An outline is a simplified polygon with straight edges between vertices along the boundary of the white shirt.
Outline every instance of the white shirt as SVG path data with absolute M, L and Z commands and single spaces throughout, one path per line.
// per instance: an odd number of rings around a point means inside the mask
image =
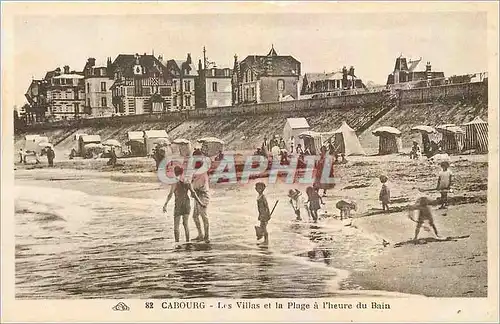
M 452 174 L 452 173 L 449 169 L 445 171 L 441 171 L 439 174 L 439 188 L 437 189 L 445 189 L 450 187 L 450 182 Z

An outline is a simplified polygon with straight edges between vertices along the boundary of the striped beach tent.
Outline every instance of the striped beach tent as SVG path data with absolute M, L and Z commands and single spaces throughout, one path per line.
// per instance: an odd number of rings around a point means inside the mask
M 401 135 L 401 131 L 393 127 L 385 126 L 378 128 L 372 132 L 372 134 L 379 137 L 379 155 L 383 155 L 397 153 L 401 151 L 402 147 Z
M 465 132 L 465 150 L 474 150 L 478 153 L 486 153 L 488 150 L 488 124 L 479 117 L 476 117 L 471 121 L 463 125 Z
M 453 124 L 446 124 L 435 127 L 437 131 L 442 134 L 441 147 L 442 151 L 448 153 L 458 153 L 462 151 L 464 147 L 465 137 L 465 131 L 461 128 Z

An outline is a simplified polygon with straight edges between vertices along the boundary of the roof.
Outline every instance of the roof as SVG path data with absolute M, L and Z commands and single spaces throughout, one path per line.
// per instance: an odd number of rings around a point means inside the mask
M 473 120 L 463 125 L 481 124 L 486 124 L 488 123 L 484 121 L 479 117 L 475 117 Z
M 401 135 L 401 131 L 396 128 L 388 126 L 384 126 L 378 128 L 371 132 L 376 136 L 380 136 L 383 134 Z
M 336 72 L 326 73 L 306 73 L 304 77 L 304 78 L 308 83 L 320 81 L 331 80 L 340 80 L 344 77 L 342 71 L 334 71 Z M 348 75 L 347 78 L 349 79 L 353 79 L 357 77 L 355 76 L 354 76 Z
M 133 77 L 134 73 L 133 68 L 137 61 L 144 69 L 146 75 L 153 73 L 157 73 L 162 75 L 165 68 L 164 64 L 158 60 L 155 56 L 146 54 L 145 55 L 119 54 L 114 61 L 111 66 L 113 72 L 120 70 L 124 77 Z
M 101 142 L 101 139 L 100 135 L 83 135 L 79 138 L 85 143 L 94 142 Z
M 300 76 L 301 65 L 300 62 L 291 56 L 279 56 L 273 47 L 267 56 L 259 55 L 248 55 L 239 65 L 240 74 L 249 69 L 251 69 L 259 76 Z
M 148 131 L 144 131 L 144 137 L 151 138 L 168 138 L 168 135 L 166 131 L 164 130 L 146 130 Z
M 144 136 L 144 132 L 142 131 L 131 131 L 127 133 L 129 141 L 130 140 L 143 140 Z
M 162 61 L 163 65 L 168 68 L 170 73 L 172 68 L 175 68 L 176 72 L 180 72 L 181 68 L 181 67 L 188 68 L 188 72 L 187 76 L 198 76 L 198 72 L 196 66 L 193 64 L 187 64 L 185 58 L 184 60 L 180 59 L 173 59 L 166 61 Z
M 306 119 L 304 118 L 287 118 L 287 119 L 286 123 L 293 129 L 310 128 L 310 127 Z
M 63 74 L 61 75 L 52 77 L 55 79 L 67 78 L 68 79 L 72 78 L 73 79 L 83 79 L 84 77 L 83 75 L 75 74 Z

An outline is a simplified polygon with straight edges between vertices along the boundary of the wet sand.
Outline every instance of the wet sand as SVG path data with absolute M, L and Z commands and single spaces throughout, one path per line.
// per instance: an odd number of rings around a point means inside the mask
M 433 241 L 429 232 L 421 230 L 419 244 L 410 244 L 415 223 L 408 219 L 405 207 L 423 193 L 418 190 L 435 186 L 438 165 L 424 161 L 409 161 L 405 156 L 351 158 L 348 164 L 337 167 L 338 185 L 327 194 L 324 214 L 318 226 L 308 230 L 309 240 L 313 245 L 295 253 L 312 262 L 320 262 L 334 268 L 347 270 L 350 274 L 340 285 L 341 289 L 358 290 L 379 290 L 442 297 L 487 297 L 486 191 L 487 187 L 487 156 L 464 156 L 452 158 L 452 168 L 455 178 L 454 191 L 450 198 L 450 206 L 446 213 L 433 207 L 436 224 L 442 236 L 456 237 L 455 240 L 440 242 Z M 85 170 L 47 169 L 26 170 L 26 166 L 20 166 L 16 172 L 16 181 L 36 186 L 41 185 L 82 191 L 98 195 L 111 195 L 123 197 L 165 199 L 165 187 L 160 184 L 151 169 L 106 172 Z M 304 186 L 294 186 L 286 184 L 269 185 L 268 192 L 270 199 L 282 199 L 276 211 L 281 217 L 280 221 L 289 221 L 291 230 L 303 231 L 303 224 L 294 224 L 291 209 L 287 204 L 286 193 L 292 186 L 304 190 Z M 343 197 L 354 199 L 358 202 L 358 210 L 354 215 L 353 226 L 338 229 L 343 224 L 332 217 L 339 213 L 335 209 L 336 200 Z M 390 213 L 384 214 L 379 210 L 378 193 L 380 186 L 378 174 L 386 174 L 390 180 L 392 204 Z M 249 196 L 250 202 L 255 199 L 252 185 L 227 187 L 223 184 L 216 184 L 212 190 L 223 190 L 229 195 L 235 190 Z M 337 241 L 340 235 L 343 241 L 342 245 L 332 243 L 333 236 Z M 424 194 L 434 199 L 439 195 L 435 191 Z M 152 161 L 140 162 L 152 169 Z M 120 185 L 96 185 L 110 181 Z M 383 239 L 391 243 L 385 247 L 382 243 Z

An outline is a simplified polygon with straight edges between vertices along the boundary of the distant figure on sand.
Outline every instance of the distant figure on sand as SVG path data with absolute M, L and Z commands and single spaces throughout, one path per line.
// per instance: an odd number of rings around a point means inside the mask
M 294 136 L 291 136 L 290 141 L 290 149 L 291 147 L 290 153 L 292 153 L 293 155 L 295 144 Z
M 288 196 L 290 199 L 290 203 L 293 209 L 296 216 L 296 220 L 298 221 L 302 220 L 301 215 L 301 209 L 303 208 L 305 209 L 307 213 L 309 218 L 310 218 L 309 210 L 307 204 L 305 200 L 302 196 L 302 193 L 297 189 L 290 189 L 289 192 Z
M 54 151 L 51 147 L 47 147 L 47 154 L 48 164 L 51 168 L 54 164 L 53 162 L 55 158 L 55 153 Z
M 25 153 L 23 149 L 21 148 L 19 151 L 20 164 L 21 163 L 26 163 L 25 158 Z
M 390 190 L 387 185 L 388 177 L 382 174 L 379 178 L 382 185 L 379 195 L 379 201 L 381 201 L 382 205 L 382 210 L 385 211 L 389 211 L 390 194 Z
M 324 203 L 321 197 L 316 189 L 310 186 L 306 188 L 307 197 L 308 195 L 309 210 L 314 223 L 317 223 L 318 219 L 318 210 L 322 208 L 321 207 L 320 204 L 324 205 Z
M 182 178 L 184 170 L 179 166 L 174 166 L 174 173 L 177 178 L 178 176 L 178 181 L 173 185 L 172 185 L 166 201 L 163 207 L 163 212 L 166 213 L 167 211 L 167 206 L 173 195 L 175 195 L 174 216 L 174 234 L 175 242 L 178 243 L 179 241 L 179 230 L 181 218 L 183 224 L 185 235 L 186 242 L 190 241 L 188 223 L 190 211 L 191 211 L 190 200 L 188 193 L 190 191 L 197 201 L 203 206 L 196 194 L 192 190 L 190 184 L 185 182 Z
M 426 197 L 420 197 L 417 201 L 415 205 L 409 207 L 409 216 L 411 220 L 417 223 L 413 240 L 416 241 L 418 237 L 420 229 L 425 221 L 427 220 L 429 224 L 432 228 L 436 237 L 436 238 L 440 238 L 436 227 L 434 223 L 433 217 L 431 209 L 429 205 L 429 199 Z M 413 219 L 412 214 L 414 210 L 418 210 L 418 216 L 417 220 Z
M 269 241 L 269 235 L 267 231 L 267 225 L 270 219 L 271 215 L 267 199 L 264 194 L 264 191 L 266 187 L 263 182 L 259 182 L 255 184 L 255 189 L 258 193 L 257 204 L 259 214 L 258 219 L 260 222 L 260 226 L 255 226 L 257 237 L 257 241 L 264 237 L 264 241 L 258 245 L 268 245 Z
M 336 204 L 336 208 L 339 209 L 340 213 L 340 218 L 341 220 L 346 219 L 351 217 L 350 212 L 351 214 L 351 210 L 356 210 L 357 206 L 355 202 L 351 200 L 345 199 L 341 199 L 343 200 L 339 200 Z
M 420 146 L 419 146 L 417 141 L 413 141 L 413 145 L 411 150 L 410 153 L 410 159 L 419 159 L 421 155 L 421 151 Z
M 297 143 L 296 152 L 297 154 L 302 155 L 304 154 L 304 152 L 300 143 L 298 145 Z
M 444 161 L 440 163 L 442 170 L 439 174 L 438 177 L 437 190 L 439 190 L 441 194 L 441 196 L 440 200 L 441 204 L 440 209 L 443 209 L 448 207 L 448 193 L 450 192 L 452 183 L 452 173 L 450 169 L 449 171 L 449 162 L 445 161 Z

